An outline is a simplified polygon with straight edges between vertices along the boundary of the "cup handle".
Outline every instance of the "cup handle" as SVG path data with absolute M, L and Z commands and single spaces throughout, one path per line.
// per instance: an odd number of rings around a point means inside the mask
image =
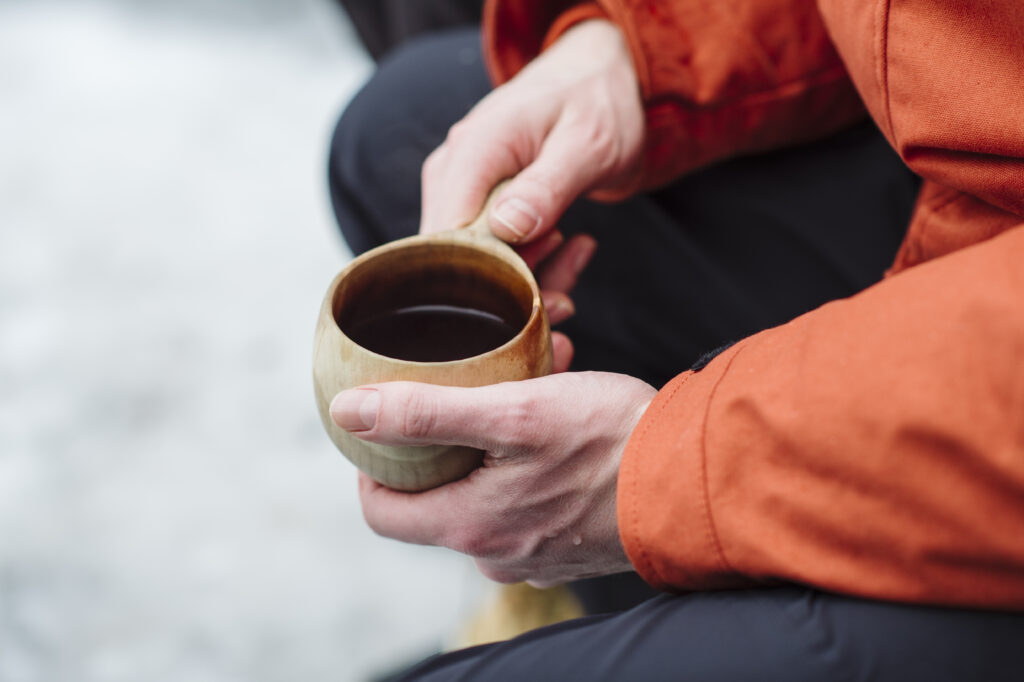
M 466 231 L 468 235 L 478 240 L 503 242 L 493 235 L 490 228 L 488 218 L 489 213 L 497 197 L 510 181 L 506 179 L 498 183 L 491 191 L 485 201 L 484 206 L 480 214 L 471 222 L 467 225 L 458 229 L 458 231 Z

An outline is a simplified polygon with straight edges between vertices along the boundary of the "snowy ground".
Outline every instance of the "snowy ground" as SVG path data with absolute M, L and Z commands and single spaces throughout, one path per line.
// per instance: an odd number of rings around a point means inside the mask
M 469 562 L 440 550 L 409 547 L 377 538 L 363 527 L 355 494 L 355 471 L 331 446 L 316 419 L 310 377 L 311 338 L 321 295 L 348 255 L 333 228 L 323 177 L 327 141 L 335 116 L 371 69 L 339 9 L 327 0 L 0 0 L 0 682 L 155 682 L 360 680 L 438 647 L 484 589 Z

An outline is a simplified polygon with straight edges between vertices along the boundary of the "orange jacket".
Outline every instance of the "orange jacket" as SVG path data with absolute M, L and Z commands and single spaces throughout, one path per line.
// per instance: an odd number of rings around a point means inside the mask
M 924 185 L 905 241 L 886 279 L 852 298 L 835 302 L 736 344 L 699 372 L 685 372 L 665 387 L 648 409 L 626 449 L 618 480 L 619 531 L 634 566 L 649 583 L 665 589 L 703 589 L 790 580 L 866 597 L 939 604 L 1024 609 L 1024 2 L 1013 0 L 607 0 L 585 4 L 536 0 L 491 0 L 485 10 L 485 51 L 493 79 L 503 83 L 573 22 L 604 15 L 620 25 L 631 47 L 647 112 L 648 134 L 644 171 L 633 190 L 656 187 L 695 167 L 726 157 L 820 137 L 869 114 Z

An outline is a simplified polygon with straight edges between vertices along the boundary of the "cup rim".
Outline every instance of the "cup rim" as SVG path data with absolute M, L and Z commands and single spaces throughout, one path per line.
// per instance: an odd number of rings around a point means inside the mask
M 474 361 L 498 355 L 521 339 L 529 329 L 538 323 L 538 317 L 545 314 L 538 284 L 525 262 L 512 248 L 495 240 L 495 244 L 482 244 L 472 239 L 462 238 L 457 232 L 439 233 L 435 235 L 416 235 L 384 244 L 361 254 L 348 263 L 334 278 L 323 301 L 321 313 L 329 317 L 333 329 L 353 345 L 371 356 L 402 365 L 440 367 L 462 365 L 469 361 Z M 371 260 L 389 252 L 432 243 L 445 244 L 456 244 L 460 247 L 480 252 L 486 256 L 503 262 L 512 267 L 529 287 L 531 298 L 531 312 L 515 335 L 503 344 L 483 353 L 454 360 L 430 362 L 426 361 L 405 360 L 378 353 L 356 342 L 342 330 L 334 313 L 334 301 L 339 284 L 350 272 Z

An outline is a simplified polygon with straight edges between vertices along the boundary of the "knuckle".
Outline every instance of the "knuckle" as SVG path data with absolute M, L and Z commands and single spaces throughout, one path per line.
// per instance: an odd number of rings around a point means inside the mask
M 374 507 L 364 498 L 362 501 L 362 511 L 364 520 L 368 528 L 377 535 L 383 537 L 387 537 L 387 531 L 379 516 L 375 512 Z
M 519 582 L 523 579 L 519 572 L 511 570 L 485 562 L 478 561 L 477 564 L 478 571 L 486 578 L 492 581 L 504 584 L 509 584 Z
M 603 172 L 607 171 L 616 166 L 619 154 L 617 140 L 611 133 L 601 128 L 597 128 L 588 132 L 588 140 L 587 145 L 591 152 L 596 167 Z
M 550 167 L 550 164 L 537 163 L 530 166 L 513 181 L 518 186 L 513 192 L 529 196 L 532 203 L 549 210 L 567 203 L 573 198 L 566 195 L 564 174 L 559 169 Z
M 492 523 L 485 521 L 476 521 L 478 522 L 464 524 L 452 531 L 445 545 L 458 552 L 477 558 L 492 558 L 505 555 L 502 536 L 498 529 L 493 527 Z
M 388 536 L 384 528 L 369 517 L 364 516 L 367 527 L 376 535 L 383 538 L 389 537 Z
M 446 136 L 445 144 L 457 145 L 468 136 L 470 127 L 466 119 L 462 119 L 454 124 L 450 127 Z
M 526 186 L 530 195 L 535 197 L 538 196 L 546 203 L 551 203 L 555 197 L 555 192 L 552 188 L 552 183 L 558 179 L 550 168 L 541 166 L 541 164 L 536 164 L 532 166 L 517 179 L 521 186 Z
M 434 149 L 425 159 L 421 168 L 421 180 L 428 180 L 438 172 L 444 164 L 444 161 L 447 155 L 447 150 L 443 144 Z
M 495 431 L 503 434 L 509 442 L 521 443 L 525 437 L 536 435 L 538 428 L 539 401 L 537 397 L 525 392 L 516 391 L 508 400 L 500 416 L 502 423 L 500 431 L 496 429 Z
M 610 124 L 600 115 L 588 113 L 579 113 L 571 119 L 571 128 L 582 147 L 587 150 L 587 154 L 602 168 L 614 166 L 619 153 L 619 146 L 615 126 Z
M 433 432 L 438 420 L 439 412 L 437 404 L 434 400 L 420 392 L 412 392 L 405 397 L 401 408 L 401 420 L 399 426 L 401 435 L 409 439 L 418 440 L 428 438 Z
M 451 535 L 445 545 L 457 552 L 474 557 L 486 556 L 489 548 L 486 536 L 472 527 L 464 527 Z

